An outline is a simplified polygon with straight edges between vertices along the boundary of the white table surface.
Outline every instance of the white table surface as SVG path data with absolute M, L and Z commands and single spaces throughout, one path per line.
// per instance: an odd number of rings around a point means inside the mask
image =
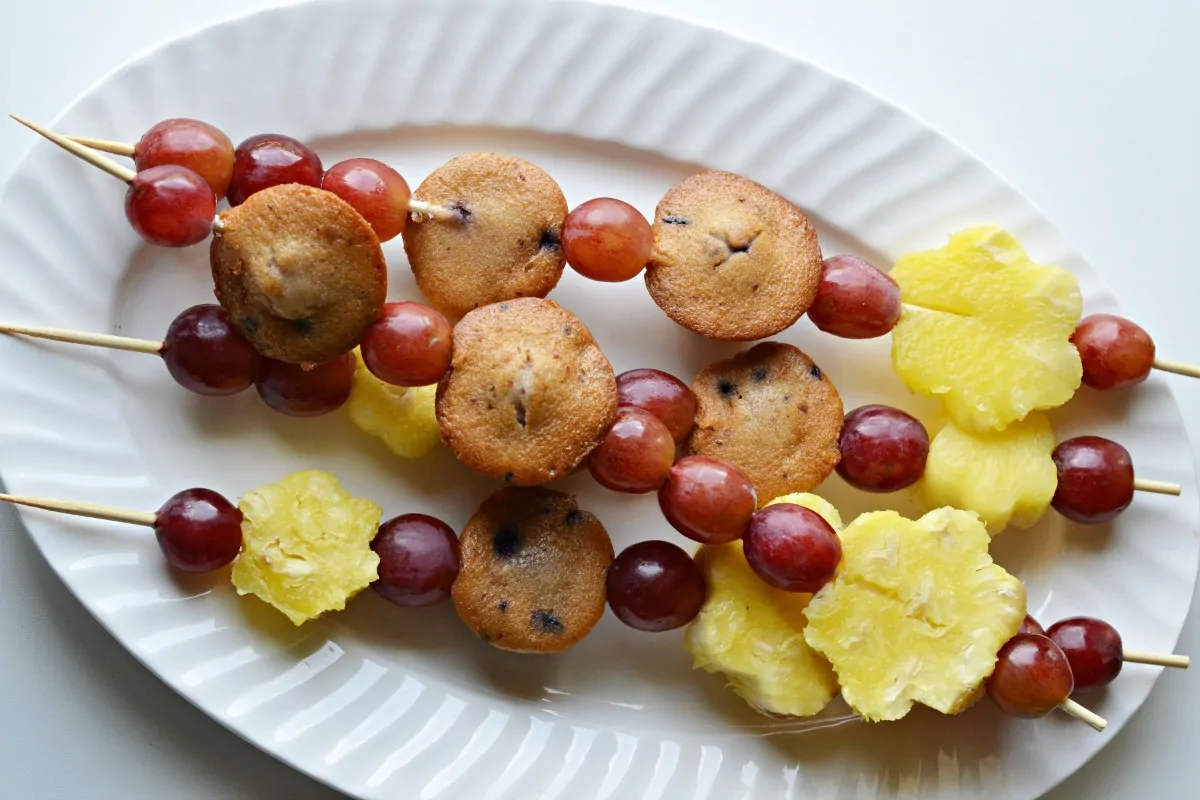
M 1118 292 L 1130 317 L 1147 325 L 1164 356 L 1200 362 L 1197 307 L 1200 285 L 1194 232 L 1200 224 L 1200 45 L 1200 4 L 1178 0 L 1107 0 L 971 2 L 956 0 L 736 0 L 629 0 L 629 4 L 682 15 L 790 50 L 857 80 L 934 124 L 981 157 L 1043 208 Z M 9 508 L 0 509 L 0 799 L 279 798 L 321 800 L 343 796 L 274 761 L 203 715 L 150 675 L 85 612 L 43 562 Z M 168 37 L 276 2 L 269 0 L 206 0 L 199 2 L 57 0 L 6 4 L 0 31 L 0 109 L 46 121 L 110 68 Z M 1164 674 L 1144 708 L 1093 761 L 1048 798 L 1191 798 L 1200 784 L 1200 674 Z M 33 139 L 25 129 L 0 122 L 0 179 L 5 179 Z M 1193 443 L 1200 442 L 1200 382 L 1175 381 Z M 1191 615 L 1179 651 L 1200 656 L 1200 617 Z M 16 275 L 20 264 L 0 267 Z

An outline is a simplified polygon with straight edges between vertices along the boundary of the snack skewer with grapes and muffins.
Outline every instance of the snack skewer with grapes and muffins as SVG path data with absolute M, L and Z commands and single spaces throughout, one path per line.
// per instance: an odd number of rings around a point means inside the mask
M 459 537 L 438 519 L 409 513 L 380 525 L 381 508 L 346 493 L 331 475 L 310 469 L 248 493 L 236 507 L 209 490 L 182 491 L 154 514 L 5 494 L 9 502 L 152 526 L 170 565 L 205 572 L 229 565 L 239 594 L 256 594 L 298 624 L 339 608 L 368 584 L 398 605 L 425 605 L 450 596 L 465 624 L 496 648 L 525 653 L 560 652 L 585 638 L 607 604 L 628 627 L 651 632 L 687 627 L 685 641 L 699 668 L 725 673 L 737 693 L 766 714 L 815 715 L 839 692 L 860 717 L 879 721 L 903 718 L 914 703 L 957 714 L 986 693 L 1008 714 L 1038 718 L 1059 707 L 1100 730 L 1106 723 L 1070 698 L 1131 661 L 1186 668 L 1187 657 L 1128 652 L 1099 621 L 1066 620 L 1043 637 L 1029 624 L 1023 585 L 987 555 L 992 524 L 968 502 L 937 505 L 915 522 L 890 511 L 869 512 L 844 527 L 836 509 L 812 492 L 836 469 L 849 484 L 878 493 L 927 483 L 942 432 L 959 432 L 978 453 L 986 436 L 1054 468 L 1053 506 L 1078 522 L 1106 522 L 1128 505 L 1134 488 L 1178 494 L 1175 484 L 1135 481 L 1127 451 L 1097 436 L 1067 440 L 1047 454 L 1037 412 L 1066 403 L 1081 381 L 1104 390 L 1134 384 L 1154 365 L 1153 343 L 1120 321 L 1025 310 L 1027 338 L 1041 337 L 1051 357 L 1014 392 L 992 385 L 958 352 L 929 357 L 941 344 L 930 297 L 954 291 L 929 276 L 927 260 L 959 271 L 979 269 L 980 250 L 1020 249 L 1003 231 L 985 228 L 959 233 L 940 255 L 913 254 L 888 275 L 855 256 L 824 259 L 806 215 L 767 188 L 730 173 L 703 172 L 672 186 L 649 224 L 634 207 L 612 198 L 593 199 L 569 212 L 559 186 L 535 164 L 478 152 L 452 159 L 411 193 L 399 173 L 372 159 L 351 159 L 322 172 L 317 154 L 289 136 L 254 136 L 235 149 L 219 130 L 191 120 L 167 120 L 134 144 L 70 139 L 24 124 L 132 185 L 125 205 L 133 228 L 151 243 L 185 247 L 214 234 L 210 255 L 219 306 L 195 306 L 178 316 L 162 342 L 12 325 L 4 332 L 161 355 L 177 383 L 200 394 L 233 394 L 254 383 L 269 407 L 303 417 L 327 413 L 346 402 L 361 375 L 371 375 L 370 391 L 436 389 L 436 400 L 416 413 L 469 468 L 510 485 L 485 500 Z M 952 422 L 931 440 L 922 423 L 898 409 L 872 405 L 845 414 L 839 392 L 810 357 L 791 345 L 769 341 L 703 369 L 691 385 L 652 368 L 616 374 L 583 321 L 546 297 L 568 264 L 589 279 L 623 282 L 643 272 L 650 296 L 676 323 L 713 340 L 748 341 L 780 334 L 806 312 L 819 330 L 849 339 L 893 335 L 893 365 L 913 391 L 940 395 Z M 584 467 L 607 489 L 636 494 L 655 492 L 667 523 L 702 546 L 694 557 L 670 542 L 644 540 L 615 555 L 604 526 L 568 495 L 540 486 Z M 399 234 L 427 305 L 386 301 L 386 273 L 379 243 Z M 1018 307 L 1025 284 L 1071 296 L 1070 282 L 1019 254 L 1008 277 Z M 279 571 L 289 551 L 318 566 L 303 580 Z M 137 174 L 89 151 L 81 143 L 135 158 Z M 343 233 L 333 248 L 311 232 L 324 224 Z M 336 547 L 313 533 L 337 519 Z M 860 592 L 872 580 L 891 587 L 887 597 Z M 930 624 L 945 632 L 935 646 L 920 632 Z M 775 644 L 755 655 L 745 637 Z M 222 194 L 235 208 L 215 214 Z

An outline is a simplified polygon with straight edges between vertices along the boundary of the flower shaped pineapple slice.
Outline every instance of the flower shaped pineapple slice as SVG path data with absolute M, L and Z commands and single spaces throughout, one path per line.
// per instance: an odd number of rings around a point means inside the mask
M 1082 301 L 1076 278 L 1063 268 L 1034 263 L 1010 234 L 994 226 L 981 226 L 955 233 L 944 248 L 904 255 L 889 273 L 900 286 L 904 304 L 901 317 L 892 334 L 893 369 L 909 388 L 919 393 L 940 398 L 958 427 L 970 431 L 1001 430 L 1035 410 L 1053 408 L 1068 402 L 1081 383 L 1081 359 L 1070 338 L 1081 316 Z
M 378 557 L 370 548 L 383 511 L 371 501 L 350 496 L 332 474 L 315 469 L 290 474 L 278 483 L 260 487 L 245 494 L 238 503 L 243 515 L 243 546 L 232 572 L 232 581 L 239 595 L 254 594 L 280 611 L 297 626 L 328 611 L 344 609 L 346 601 L 377 578 Z
M 1055 446 L 1054 432 L 1045 414 L 1034 412 L 1022 421 L 1010 424 L 1004 431 L 974 434 L 963 431 L 950 422 L 932 439 L 922 480 L 916 487 L 918 496 L 927 510 L 947 506 L 977 512 L 992 537 L 1000 533 L 1011 523 L 1024 529 L 1035 525 L 1049 507 L 1057 486 L 1057 471 L 1051 455 Z
M 813 651 L 804 640 L 805 609 L 812 595 L 780 591 L 766 584 L 750 567 L 743 554 L 741 541 L 728 544 L 703 546 L 695 557 L 706 579 L 709 594 L 699 614 L 687 630 L 685 641 L 697 668 L 725 674 L 735 692 L 754 708 L 771 715 L 802 717 L 819 713 L 838 691 L 836 677 L 827 661 Z M 791 494 L 772 501 L 794 503 L 815 510 L 839 532 L 843 526 L 837 510 L 825 500 L 813 494 Z
M 973 513 L 943 507 L 913 522 L 892 511 L 870 512 L 859 517 L 842 532 L 843 560 L 837 577 L 813 597 L 806 610 L 808 621 L 804 634 L 809 645 L 830 660 L 841 685 L 843 698 L 858 714 L 870 721 L 902 719 L 916 701 L 950 715 L 966 709 L 978 699 L 984 680 L 992 673 L 1000 647 L 1017 632 L 1027 610 L 1023 584 L 993 562 L 988 554 L 989 537 L 983 525 Z
M 378 379 L 366 367 L 359 352 L 355 349 L 356 366 L 347 407 L 349 417 L 354 424 L 368 434 L 380 438 L 397 455 L 406 459 L 417 459 L 429 453 L 438 443 L 440 436 L 434 409 L 435 403 L 436 385 L 408 388 L 392 385 Z

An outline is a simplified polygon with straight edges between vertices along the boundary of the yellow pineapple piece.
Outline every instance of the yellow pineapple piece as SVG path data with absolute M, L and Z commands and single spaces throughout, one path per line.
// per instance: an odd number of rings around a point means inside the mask
M 1034 526 L 1048 508 L 1057 486 L 1057 471 L 1051 456 L 1055 446 L 1055 435 L 1045 414 L 1033 412 L 1023 421 L 1010 424 L 1004 431 L 975 434 L 965 432 L 950 422 L 932 439 L 923 477 L 915 489 L 926 510 L 949 506 L 977 513 L 992 537 L 1000 533 L 1011 523 L 1022 528 Z
M 860 715 L 870 721 L 897 720 L 906 715 L 916 701 L 949 715 L 965 710 L 979 698 L 983 681 L 992 673 L 1000 647 L 1018 631 L 1027 609 L 1023 584 L 993 562 L 988 553 L 989 538 L 983 525 L 973 513 L 945 508 L 929 512 L 916 522 L 891 511 L 870 512 L 859 517 L 842 532 L 843 560 L 836 578 L 815 595 L 806 610 L 808 625 L 804 632 L 808 645 L 829 659 L 838 677 L 844 699 Z
M 812 595 L 781 591 L 766 584 L 747 564 L 740 541 L 727 544 L 702 546 L 695 557 L 706 579 L 709 594 L 699 614 L 687 629 L 685 644 L 693 656 L 695 667 L 724 674 L 737 694 L 755 708 L 769 715 L 810 716 L 820 712 L 838 691 L 836 677 L 828 662 L 813 651 L 804 640 L 805 609 Z M 791 494 L 772 501 L 800 504 L 822 515 L 836 531 L 843 527 L 837 510 L 824 499 L 812 494 Z
M 1053 408 L 1068 402 L 1081 383 L 1082 369 L 1079 353 L 1069 340 L 1081 315 L 1082 301 L 1076 277 L 1063 268 L 1034 263 L 1010 234 L 994 226 L 981 226 L 955 233 L 944 248 L 909 254 L 899 259 L 890 274 L 902 289 L 903 313 L 892 334 L 892 361 L 897 375 L 915 392 L 940 398 L 958 427 L 970 431 L 1001 430 L 1035 410 Z
M 370 501 L 350 496 L 332 474 L 315 469 L 291 474 L 279 482 L 252 490 L 242 497 L 238 505 L 243 514 L 243 547 L 232 571 L 232 581 L 239 595 L 254 594 L 283 613 L 297 626 L 328 611 L 344 609 L 346 601 L 377 578 L 378 557 L 368 546 L 378 530 L 382 509 Z
M 365 367 L 359 350 L 355 348 L 356 367 L 347 408 L 351 421 L 364 432 L 381 439 L 398 456 L 408 459 L 417 459 L 429 453 L 439 442 L 440 436 L 434 409 L 436 385 L 409 388 L 392 385 L 379 380 Z

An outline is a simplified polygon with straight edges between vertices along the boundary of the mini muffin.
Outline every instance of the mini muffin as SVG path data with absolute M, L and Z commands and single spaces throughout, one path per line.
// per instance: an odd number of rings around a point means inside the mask
M 357 345 L 368 327 L 380 317 L 387 289 L 386 263 L 374 230 L 356 210 L 331 192 L 296 184 L 276 186 L 253 194 L 243 204 L 222 212 L 211 243 L 210 258 L 216 296 L 237 328 L 262 355 L 287 363 L 314 364 L 330 361 Z
M 691 176 L 672 187 L 657 206 L 654 223 L 654 250 L 645 274 L 646 285 L 655 302 L 677 323 L 708 338 L 727 341 L 746 341 L 771 336 L 791 326 L 812 304 L 822 276 L 822 257 L 816 233 L 806 216 L 786 200 L 760 185 L 732 173 L 711 171 Z
M 487 498 L 468 522 L 460 537 L 461 568 L 452 588 L 452 598 L 459 615 L 475 633 L 499 649 L 529 653 L 547 653 L 563 651 L 580 641 L 602 616 L 605 605 L 605 578 L 615 550 L 603 526 L 591 513 L 579 510 L 574 497 L 551 489 L 510 487 L 499 490 Z
M 562 226 L 568 210 L 564 195 L 556 182 L 544 170 L 522 159 L 491 153 L 470 153 L 452 159 L 432 173 L 416 190 L 412 197 L 453 210 L 454 219 L 407 225 L 403 234 L 405 249 L 419 288 L 433 306 L 456 319 L 481 306 L 518 297 L 544 297 L 559 283 L 566 261 L 561 244 Z
M 570 474 L 601 440 L 617 409 L 616 380 L 611 366 L 584 323 L 552 301 L 538 298 L 523 298 L 486 306 L 466 315 L 454 329 L 452 364 L 437 391 L 436 413 L 442 438 L 465 465 L 479 472 L 518 485 L 538 485 Z
M 756 345 L 730 359 L 713 363 L 700 372 L 691 387 L 697 399 L 696 425 L 689 441 L 689 451 L 731 461 L 745 471 L 754 485 L 761 504 L 785 494 L 811 491 L 831 473 L 840 459 L 839 438 L 843 422 L 843 405 L 838 391 L 815 363 L 798 348 L 783 343 L 769 342 Z

